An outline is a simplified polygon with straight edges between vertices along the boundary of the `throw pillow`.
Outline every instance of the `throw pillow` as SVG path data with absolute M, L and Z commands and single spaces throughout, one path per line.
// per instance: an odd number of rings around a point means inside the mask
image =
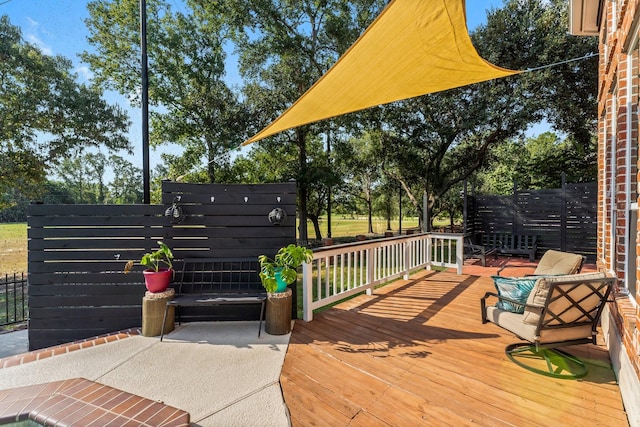
M 530 293 L 539 277 L 534 276 L 522 277 L 510 277 L 492 276 L 497 291 L 499 295 L 516 301 L 522 304 L 516 304 L 509 302 L 511 301 L 500 300 L 496 303 L 496 307 L 502 310 L 508 311 L 521 314 L 524 313 L 524 308 Z

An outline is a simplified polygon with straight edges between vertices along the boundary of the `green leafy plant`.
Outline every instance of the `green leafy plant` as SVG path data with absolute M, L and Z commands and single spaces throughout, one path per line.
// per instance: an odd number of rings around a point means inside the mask
M 260 265 L 260 271 L 259 275 L 263 286 L 267 292 L 274 293 L 277 288 L 277 281 L 275 277 L 276 272 L 279 271 L 282 278 L 289 285 L 297 280 L 297 268 L 304 262 L 310 262 L 313 257 L 313 251 L 304 247 L 291 244 L 280 249 L 273 259 L 261 254 L 258 258 Z
M 157 272 L 159 271 L 162 265 L 166 265 L 168 269 L 172 269 L 173 267 L 172 261 L 174 257 L 172 251 L 166 244 L 161 241 L 158 241 L 159 248 L 157 251 L 149 253 L 145 253 L 140 260 L 139 264 L 144 266 L 148 269 Z M 134 261 L 129 261 L 125 266 L 124 272 L 127 273 L 131 271 L 135 263 Z

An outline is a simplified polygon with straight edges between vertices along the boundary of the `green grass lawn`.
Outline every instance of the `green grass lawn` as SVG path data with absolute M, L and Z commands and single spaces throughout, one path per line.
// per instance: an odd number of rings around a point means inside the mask
M 332 215 L 331 221 L 332 237 L 343 237 L 359 235 L 368 233 L 367 217 L 362 215 L 353 217 L 346 215 L 339 214 L 337 215 Z M 373 225 L 373 232 L 376 234 L 383 234 L 387 229 L 387 221 L 382 218 L 373 217 L 372 221 Z M 418 217 L 409 217 L 402 220 L 402 229 L 414 228 L 418 226 Z M 322 233 L 322 237 L 327 237 L 327 230 L 328 226 L 327 217 L 323 216 L 320 220 L 320 229 Z M 309 222 L 307 228 L 309 238 L 315 238 L 315 232 L 312 224 Z M 391 221 L 391 230 L 397 232 L 399 228 L 399 221 L 396 219 Z
M 7 224 L 0 224 L 0 274 L 10 274 L 14 272 L 27 272 L 27 223 L 9 223 Z

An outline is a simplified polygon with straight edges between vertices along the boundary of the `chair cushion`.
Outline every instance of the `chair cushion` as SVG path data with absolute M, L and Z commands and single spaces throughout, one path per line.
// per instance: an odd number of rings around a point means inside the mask
M 552 250 L 547 250 L 539 262 L 534 273 L 536 275 L 567 275 L 576 273 L 582 262 L 582 255 Z
M 526 324 L 522 322 L 523 315 L 503 310 L 494 306 L 486 306 L 486 318 L 491 322 L 509 331 L 519 337 L 530 342 L 534 342 L 535 338 L 535 325 Z
M 528 307 L 525 307 L 522 322 L 530 324 L 537 324 L 540 318 L 540 312 L 536 308 L 540 308 L 545 306 L 546 301 L 551 283 L 572 280 L 586 280 L 584 281 L 597 280 L 606 277 L 605 273 L 600 272 L 596 273 L 590 273 L 545 277 L 539 278 L 536 282 L 526 302 Z
M 523 305 L 514 304 L 508 301 L 500 300 L 495 304 L 497 308 L 508 311 L 521 314 L 524 312 L 525 307 L 528 297 L 534 286 L 538 278 L 533 276 L 525 277 L 510 277 L 492 276 L 494 283 L 494 285 L 499 295 L 519 302 Z

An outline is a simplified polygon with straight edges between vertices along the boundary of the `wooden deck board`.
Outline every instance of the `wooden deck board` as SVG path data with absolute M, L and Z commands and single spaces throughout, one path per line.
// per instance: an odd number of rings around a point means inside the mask
M 532 373 L 517 366 L 505 357 L 505 345 L 518 341 L 516 337 L 492 324 L 481 325 L 479 299 L 485 292 L 494 289 L 490 278 L 466 275 L 458 276 L 449 272 L 424 272 L 408 280 L 401 280 L 377 290 L 373 296 L 362 295 L 316 315 L 313 322 L 296 321 L 281 376 L 282 391 L 294 426 L 323 425 L 383 426 L 446 425 L 505 426 L 590 425 L 628 426 L 619 391 L 605 347 L 590 345 L 576 346 L 568 349 L 588 364 L 588 376 L 580 381 L 555 379 Z

